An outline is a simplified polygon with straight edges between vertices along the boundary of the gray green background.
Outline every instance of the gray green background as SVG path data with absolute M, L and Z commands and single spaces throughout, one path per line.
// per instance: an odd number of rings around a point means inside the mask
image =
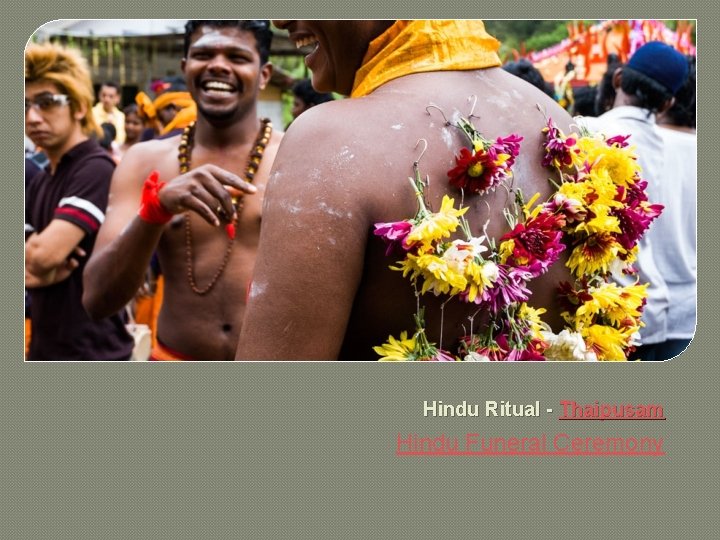
M 605 2 L 600 12 L 559 7 L 557 1 L 531 8 L 499 4 L 489 10 L 480 5 L 452 1 L 441 15 L 432 3 L 399 2 L 392 6 L 376 1 L 271 8 L 266 2 L 220 3 L 142 3 L 132 0 L 115 9 L 88 2 L 58 2 L 9 5 L 2 34 L 2 165 L 3 195 L 0 200 L 3 246 L 1 295 L 4 316 L 0 368 L 0 538 L 64 540 L 105 539 L 295 539 L 584 538 L 708 539 L 719 531 L 718 314 L 717 280 L 718 244 L 718 20 L 695 2 L 684 2 L 682 13 L 670 1 L 642 8 L 622 2 Z M 175 17 L 179 18 L 282 17 L 332 18 L 451 17 L 508 18 L 698 18 L 699 79 L 699 323 L 695 341 L 682 357 L 662 364 L 542 365 L 231 364 L 33 365 L 22 362 L 22 120 L 19 107 L 22 96 L 22 49 L 34 28 L 56 18 Z M 397 458 L 394 453 L 397 433 L 462 435 L 471 430 L 486 436 L 525 436 L 562 431 L 579 436 L 662 436 L 667 457 Z M 667 420 L 663 422 L 558 422 L 559 400 L 662 403 Z M 539 418 L 423 418 L 422 401 L 426 400 L 481 402 L 487 399 L 535 402 L 556 412 Z

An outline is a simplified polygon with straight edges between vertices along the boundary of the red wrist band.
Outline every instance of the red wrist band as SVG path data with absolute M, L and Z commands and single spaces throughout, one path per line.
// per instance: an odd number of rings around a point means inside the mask
M 153 170 L 144 182 L 142 193 L 141 204 L 138 213 L 139 217 L 145 222 L 153 224 L 165 224 L 169 222 L 174 215 L 170 213 L 162 206 L 159 197 L 159 191 L 164 187 L 165 183 L 159 181 L 159 173 Z

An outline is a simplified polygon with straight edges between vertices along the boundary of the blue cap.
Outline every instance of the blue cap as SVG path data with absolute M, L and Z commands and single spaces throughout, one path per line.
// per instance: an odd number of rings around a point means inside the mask
M 671 46 L 661 42 L 655 41 L 645 44 L 636 51 L 627 63 L 627 67 L 639 72 L 659 83 L 674 95 L 681 87 L 688 76 L 689 68 L 686 58 Z

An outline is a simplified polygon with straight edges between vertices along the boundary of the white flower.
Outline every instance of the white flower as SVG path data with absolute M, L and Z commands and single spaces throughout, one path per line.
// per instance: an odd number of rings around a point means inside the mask
M 617 257 L 612 260 L 609 266 L 610 273 L 615 280 L 622 282 L 627 280 L 628 271 L 632 272 L 633 269 L 632 262 L 624 261 Z
M 451 243 L 450 247 L 446 250 L 442 256 L 443 260 L 447 263 L 448 267 L 459 274 L 463 274 L 469 262 L 479 256 L 488 249 L 486 246 L 482 245 L 486 237 L 482 237 L 474 238 L 469 242 L 461 240 L 456 240 Z
M 641 345 L 641 336 L 639 332 L 634 332 L 630 337 L 629 344 L 627 345 L 631 346 L 635 346 L 636 347 Z
M 469 353 L 464 357 L 463 361 L 468 362 L 487 362 L 491 361 L 489 357 L 485 355 L 482 355 L 475 351 Z
M 548 360 L 565 361 L 597 361 L 597 355 L 592 351 L 588 351 L 584 340 L 580 334 L 576 332 L 571 332 L 566 329 L 557 334 L 547 331 L 542 331 L 543 340 L 550 345 L 545 351 L 545 355 Z
M 495 263 L 490 261 L 486 261 L 482 266 L 482 274 L 486 281 L 491 283 L 495 283 L 498 279 L 499 275 L 499 267 Z

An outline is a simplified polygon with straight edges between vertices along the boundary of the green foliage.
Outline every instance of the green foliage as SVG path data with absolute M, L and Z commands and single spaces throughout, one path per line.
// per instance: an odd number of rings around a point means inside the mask
M 524 44 L 525 52 L 537 51 L 559 43 L 568 37 L 568 25 L 577 21 L 567 20 L 486 20 L 485 25 L 489 33 L 501 41 L 500 56 L 505 60 L 511 60 L 513 50 L 520 51 Z M 585 21 L 586 28 L 597 21 Z
M 543 34 L 537 34 L 529 37 L 525 43 L 527 51 L 536 51 L 541 50 L 556 44 L 567 38 L 568 38 L 568 30 L 565 23 L 561 22 L 553 30 Z

